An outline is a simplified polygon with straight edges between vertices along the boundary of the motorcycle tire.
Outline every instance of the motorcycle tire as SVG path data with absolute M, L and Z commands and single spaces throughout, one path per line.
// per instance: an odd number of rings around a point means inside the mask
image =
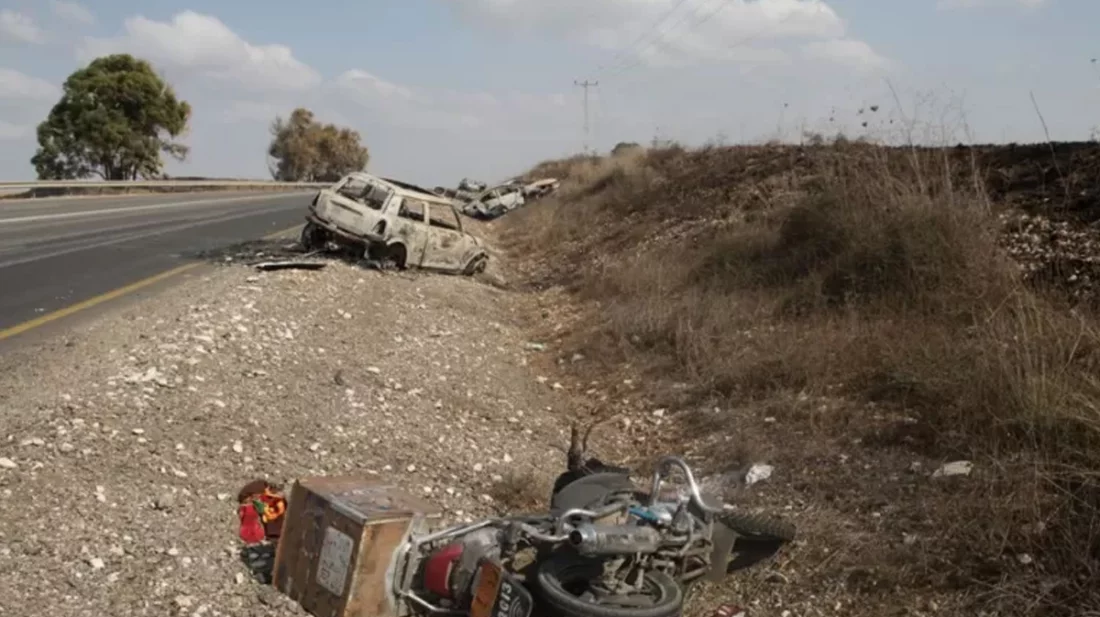
M 536 591 L 544 609 L 552 617 L 676 617 L 682 613 L 684 601 L 683 590 L 670 575 L 659 571 L 645 572 L 644 587 L 655 597 L 653 605 L 645 607 L 629 607 L 593 603 L 581 598 L 586 582 L 598 578 L 603 572 L 602 561 L 569 554 L 559 554 L 540 564 L 536 576 Z
M 795 540 L 796 534 L 796 527 L 792 524 L 780 520 L 729 511 L 718 516 L 718 520 L 743 537 L 750 540 L 785 543 Z

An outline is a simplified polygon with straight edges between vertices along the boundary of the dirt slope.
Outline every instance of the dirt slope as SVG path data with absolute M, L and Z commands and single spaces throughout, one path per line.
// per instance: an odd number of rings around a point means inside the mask
M 552 446 L 563 438 L 558 413 L 569 409 L 565 394 L 540 381 L 527 365 L 532 356 L 504 291 L 465 278 L 378 273 L 335 262 L 323 271 L 258 273 L 243 267 L 219 268 L 119 314 L 102 319 L 53 348 L 23 350 L 0 369 L 0 522 L 0 614 L 12 617 L 38 615 L 298 615 L 298 610 L 252 579 L 237 549 L 234 495 L 244 483 L 258 476 L 279 481 L 305 474 L 376 474 L 394 479 L 444 505 L 452 521 L 483 515 L 497 507 L 491 496 L 506 496 L 512 504 L 543 496 L 564 455 Z
M 564 352 L 593 359 L 581 369 L 563 363 L 574 379 L 618 385 L 603 405 L 627 413 L 659 410 L 667 432 L 637 444 L 639 458 L 664 450 L 684 450 L 711 474 L 741 470 L 754 459 L 775 465 L 772 483 L 736 494 L 735 503 L 784 513 L 799 525 L 803 537 L 775 563 L 711 591 L 782 614 L 909 615 L 1075 615 L 1100 608 L 1097 554 L 1100 389 L 1094 377 L 1100 362 L 1100 318 L 1093 305 L 1100 253 L 1095 230 L 1100 182 L 1100 146 L 1094 143 L 908 150 L 842 142 L 831 146 L 668 148 L 611 158 L 582 157 L 540 164 L 530 173 L 566 179 L 557 197 L 524 209 L 494 224 L 516 260 L 516 284 L 537 297 Z M 964 475 L 944 477 L 940 466 L 963 459 L 973 464 Z

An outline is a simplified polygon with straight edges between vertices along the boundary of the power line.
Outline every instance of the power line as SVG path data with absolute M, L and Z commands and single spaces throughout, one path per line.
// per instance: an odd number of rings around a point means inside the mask
M 643 62 L 641 53 L 654 44 L 660 44 L 666 42 L 661 35 L 654 39 L 646 46 L 638 50 L 634 61 L 626 65 L 621 67 L 609 77 L 616 77 L 625 73 L 640 65 Z M 690 32 L 712 19 L 720 12 L 730 5 L 730 0 L 718 0 L 717 7 L 704 17 L 690 25 L 686 32 Z M 666 34 L 671 34 L 680 24 L 684 23 L 686 18 L 679 19 Z M 696 10 L 691 13 L 691 16 L 697 15 L 699 11 L 705 4 L 696 5 Z
M 612 64 L 617 64 L 626 59 L 631 49 L 645 38 L 647 34 L 655 30 L 662 24 L 678 9 L 689 0 L 679 0 L 666 12 L 649 28 L 643 30 L 635 40 L 625 47 L 621 49 L 612 59 Z M 604 67 L 596 67 L 600 71 L 604 70 Z M 614 65 L 610 69 L 614 70 Z
M 763 28 L 755 32 L 749 34 L 729 44 L 724 46 L 724 49 L 732 49 L 754 41 L 767 34 L 775 28 L 781 26 L 790 21 L 799 14 L 795 11 L 791 11 L 782 19 L 772 26 Z M 730 5 L 729 0 L 722 0 L 722 4 L 708 14 L 702 19 L 692 24 L 687 31 L 693 30 L 716 16 L 717 14 Z M 633 63 L 612 75 L 604 76 L 614 78 L 624 74 L 640 65 L 643 62 L 639 54 Z

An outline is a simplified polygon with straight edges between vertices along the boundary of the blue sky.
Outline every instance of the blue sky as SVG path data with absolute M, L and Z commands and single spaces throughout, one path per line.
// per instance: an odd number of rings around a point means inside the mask
M 755 142 L 777 137 L 796 141 L 805 131 L 863 133 L 888 141 L 1038 141 L 1045 137 L 1028 92 L 1033 91 L 1054 139 L 1088 139 L 1100 120 L 1100 57 L 1094 29 L 1100 22 L 1100 2 L 1088 0 L 423 0 L 336 2 L 223 0 L 0 0 L 0 180 L 31 179 L 35 124 L 45 117 L 67 75 L 99 54 L 126 51 L 149 59 L 195 109 L 186 142 L 193 148 L 188 162 L 168 165 L 174 174 L 266 177 L 267 128 L 273 118 L 303 105 L 322 119 L 359 129 L 372 153 L 371 170 L 427 184 L 453 184 L 466 175 L 493 181 L 520 171 L 541 159 L 579 151 L 583 142 L 580 78 L 600 81 L 590 98 L 592 147 L 605 151 L 621 140 L 648 141 L 655 136 L 695 145 L 711 140 Z

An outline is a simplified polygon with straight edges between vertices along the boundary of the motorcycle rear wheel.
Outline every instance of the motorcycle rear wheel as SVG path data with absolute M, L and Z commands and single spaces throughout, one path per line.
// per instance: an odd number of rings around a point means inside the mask
M 718 520 L 745 538 L 751 540 L 781 543 L 793 542 L 796 536 L 796 527 L 788 522 L 768 517 L 755 516 L 750 514 L 727 511 L 718 516 Z
M 673 617 L 682 613 L 684 599 L 683 591 L 677 582 L 668 574 L 658 571 L 646 572 L 644 576 L 644 593 L 652 603 L 648 606 L 625 606 L 608 603 L 597 603 L 585 597 L 589 582 L 600 577 L 603 571 L 602 561 L 561 553 L 540 564 L 536 577 L 536 589 L 540 599 L 552 617 Z

